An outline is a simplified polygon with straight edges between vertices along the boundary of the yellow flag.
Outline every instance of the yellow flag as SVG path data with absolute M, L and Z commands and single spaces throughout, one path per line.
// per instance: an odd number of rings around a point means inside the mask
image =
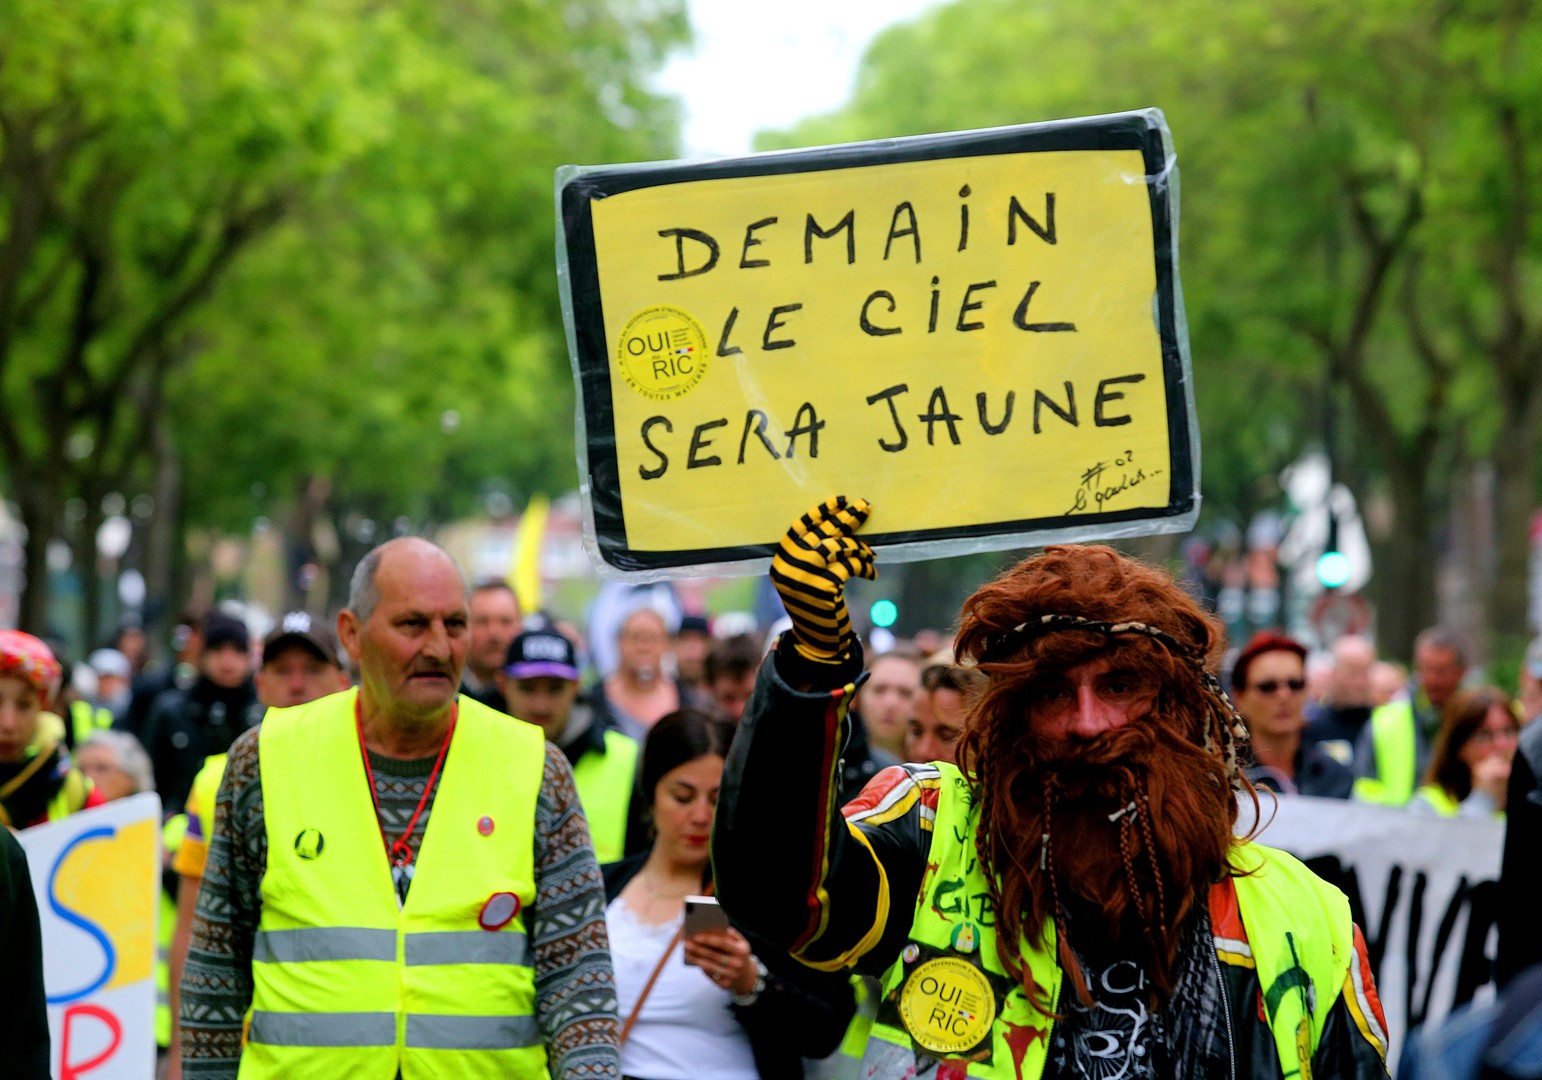
M 550 501 L 545 495 L 537 494 L 531 497 L 521 520 L 511 554 L 509 579 L 517 595 L 522 613 L 540 610 L 542 587 L 540 560 L 549 511 Z

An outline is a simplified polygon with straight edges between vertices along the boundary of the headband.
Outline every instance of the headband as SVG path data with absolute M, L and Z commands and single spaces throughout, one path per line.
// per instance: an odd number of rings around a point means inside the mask
M 1206 750 L 1223 758 L 1227 773 L 1235 787 L 1238 782 L 1237 746 L 1247 743 L 1249 737 L 1246 724 L 1214 674 L 1205 667 L 1203 655 L 1163 630 L 1145 623 L 1133 621 L 1112 622 L 1053 612 L 1022 623 L 989 641 L 981 657 L 981 663 L 1001 662 L 1009 650 L 1014 650 L 1030 640 L 1049 633 L 1081 630 L 1106 636 L 1133 635 L 1144 637 L 1161 645 L 1195 672 L 1202 691 L 1211 702 L 1210 713 L 1213 722 L 1206 734 Z M 1217 729 L 1220 734 L 1219 745 L 1215 735 Z

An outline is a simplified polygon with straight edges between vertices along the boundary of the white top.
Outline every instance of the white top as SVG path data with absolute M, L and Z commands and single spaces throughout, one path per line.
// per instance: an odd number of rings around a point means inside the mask
M 709 1076 L 717 1080 L 759 1080 L 748 1036 L 730 1008 L 730 993 L 716 986 L 700 969 L 684 963 L 682 946 L 676 945 L 653 987 L 621 1051 L 621 1071 L 625 1076 L 659 1080 L 693 1080 Z M 683 923 L 683 916 L 656 926 L 644 923 L 618 895 L 606 911 L 620 1022 L 624 1025 L 663 952 Z

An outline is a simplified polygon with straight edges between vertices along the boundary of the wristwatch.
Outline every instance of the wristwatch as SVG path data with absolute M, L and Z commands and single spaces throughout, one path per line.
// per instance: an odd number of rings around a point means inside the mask
M 759 997 L 766 990 L 768 972 L 762 961 L 757 957 L 752 955 L 751 958 L 757 970 L 757 978 L 754 986 L 750 992 L 742 995 L 736 993 L 731 995 L 731 1000 L 734 1005 L 745 1007 L 753 1005 L 757 1002 Z

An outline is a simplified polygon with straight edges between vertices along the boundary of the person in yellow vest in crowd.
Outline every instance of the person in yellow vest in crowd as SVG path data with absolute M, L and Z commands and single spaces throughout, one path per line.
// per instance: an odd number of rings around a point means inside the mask
M 1429 767 L 1435 740 L 1440 731 L 1442 711 L 1461 685 L 1466 669 L 1465 653 L 1458 638 L 1446 628 L 1432 627 L 1420 633 L 1415 640 L 1414 662 L 1415 676 L 1405 700 L 1394 700 L 1376 708 L 1357 739 L 1353 768 L 1357 777 L 1353 797 L 1362 801 L 1394 806 L 1406 806 Z
M 619 861 L 624 855 L 639 760 L 639 744 L 606 722 L 605 714 L 588 702 L 579 700 L 580 678 L 575 646 L 566 636 L 552 629 L 530 629 L 518 634 L 511 642 L 497 684 L 511 715 L 540 727 L 548 740 L 560 748 L 570 765 L 589 828 L 596 857 L 601 864 Z
M 255 682 L 259 702 L 266 708 L 293 708 L 347 688 L 351 682 L 332 629 L 323 621 L 302 610 L 285 614 L 265 639 Z M 227 754 L 211 755 L 196 776 L 186 803 L 186 830 L 172 858 L 172 868 L 178 876 L 178 889 L 174 906 L 174 931 L 170 939 L 170 1011 L 173 1022 L 170 1045 L 177 1045 L 178 989 L 188 950 L 193 916 L 206 862 L 209 837 L 213 834 L 215 798 L 226 768 Z M 180 1056 L 173 1053 L 165 1080 L 178 1080 L 181 1074 Z
M 468 642 L 467 586 L 447 553 L 419 538 L 399 538 L 370 551 L 353 574 L 348 607 L 338 616 L 338 637 L 358 668 L 359 686 L 292 709 L 275 709 L 232 746 L 216 801 L 215 821 L 180 991 L 182 1070 L 186 1078 L 409 1080 L 432 1077 L 617 1077 L 615 994 L 603 918 L 603 887 L 567 761 L 537 727 L 500 714 L 458 693 Z
M 1385 1077 L 1386 1030 L 1363 940 L 1344 896 L 1287 854 L 1233 835 L 1239 793 L 1252 794 L 1238 767 L 1247 731 L 1213 675 L 1224 647 L 1223 629 L 1166 574 L 1104 547 L 1052 546 L 978 589 L 963 606 L 956 659 L 977 664 L 986 684 L 971 702 L 956 765 L 937 763 L 891 766 L 842 810 L 832 795 L 862 658 L 842 597 L 849 577 L 875 577 L 873 553 L 856 535 L 870 507 L 838 496 L 799 518 L 780 545 L 770 573 L 794 623 L 769 658 L 729 756 L 712 843 L 718 895 L 733 920 L 819 970 L 861 970 L 880 977 L 882 993 L 860 1074 L 869 1078 L 1038 1080 L 1042 1077 Z
M 1443 709 L 1443 727 L 1436 741 L 1425 783 L 1416 791 L 1408 806 L 1411 811 L 1442 816 L 1484 819 L 1504 816 L 1508 786 L 1519 742 L 1520 726 L 1514 702 L 1504 691 L 1494 687 L 1458 691 Z
M 64 742 L 64 726 L 58 717 L 47 711 L 59 696 L 62 668 L 45 642 L 20 630 L 0 630 L 0 824 L 17 830 L 57 819 L 106 801 L 74 764 Z

